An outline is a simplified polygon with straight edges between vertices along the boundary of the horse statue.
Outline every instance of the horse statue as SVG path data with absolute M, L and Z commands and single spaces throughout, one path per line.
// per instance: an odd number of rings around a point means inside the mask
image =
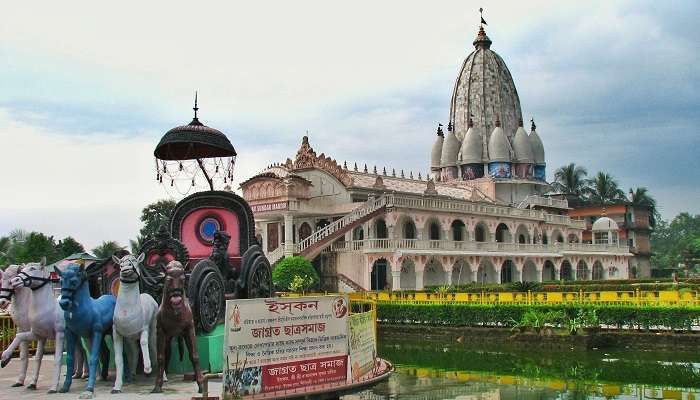
M 80 398 L 93 398 L 98 359 L 104 335 L 111 331 L 116 300 L 113 295 L 103 295 L 96 299 L 91 298 L 87 282 L 87 276 L 84 265 L 70 264 L 62 271 L 55 268 L 60 277 L 61 283 L 61 296 L 59 302 L 60 307 L 64 310 L 64 315 L 66 327 L 67 367 L 68 371 L 72 371 L 74 366 L 74 354 L 80 337 L 87 338 L 90 344 L 89 376 L 86 391 L 81 394 Z M 72 375 L 67 374 L 60 392 L 64 393 L 69 391 L 72 381 Z
M 9 265 L 4 272 L 0 271 L 1 284 L 0 287 L 0 309 L 5 310 L 11 305 L 9 312 L 18 333 L 31 331 L 29 319 L 29 311 L 31 296 L 31 291 L 27 288 L 21 287 L 16 289 L 11 286 L 10 282 L 12 278 L 16 277 L 21 270 L 22 266 L 18 265 Z M 23 387 L 28 367 L 28 341 L 22 341 L 19 345 L 20 349 L 20 359 L 22 363 L 17 380 L 11 387 Z M 2 367 L 6 366 L 10 359 L 12 353 L 10 352 L 7 359 L 3 355 L 1 363 Z M 37 369 L 36 376 L 28 387 L 34 389 L 38 378 L 38 371 Z
M 141 253 L 137 258 L 130 254 L 120 258 L 112 256 L 114 263 L 120 267 L 119 277 L 120 281 L 116 305 L 114 309 L 113 326 L 113 335 L 116 370 L 116 378 L 111 394 L 121 393 L 123 383 L 124 369 L 123 344 L 125 339 L 131 341 L 138 340 L 143 356 L 143 363 L 144 373 L 150 374 L 152 370 L 151 356 L 155 356 L 156 314 L 158 310 L 158 305 L 151 295 L 144 293 L 140 293 L 139 285 L 140 281 L 139 264 L 144 260 L 145 254 Z M 129 371 L 135 373 L 138 356 L 138 351 L 128 353 Z
M 165 368 L 169 361 L 170 355 L 170 343 L 172 338 L 177 337 L 178 341 L 180 357 L 184 357 L 181 342 L 183 336 L 187 347 L 190 360 L 194 370 L 199 392 L 202 392 L 203 375 L 199 365 L 199 357 L 197 348 L 193 315 L 186 294 L 186 278 L 185 269 L 179 261 L 171 261 L 166 268 L 162 299 L 157 314 L 157 346 L 158 366 L 159 370 L 156 376 L 155 386 L 151 393 L 161 393 Z
M 20 342 L 26 342 L 37 341 L 36 364 L 35 376 L 33 382 L 28 388 L 35 389 L 40 369 L 45 344 L 48 339 L 55 339 L 55 354 L 62 354 L 64 331 L 65 326 L 62 315 L 53 294 L 50 275 L 46 269 L 46 260 L 44 256 L 40 263 L 29 263 L 24 265 L 21 270 L 10 282 L 15 291 L 25 288 L 29 288 L 31 293 L 30 306 L 27 313 L 30 325 L 30 331 L 17 334 L 14 341 L 6 350 L 9 356 Z M 56 357 L 54 363 L 54 371 L 52 384 L 48 393 L 55 393 L 60 379 L 61 363 L 61 357 Z M 3 353 L 3 364 L 5 361 L 5 353 Z

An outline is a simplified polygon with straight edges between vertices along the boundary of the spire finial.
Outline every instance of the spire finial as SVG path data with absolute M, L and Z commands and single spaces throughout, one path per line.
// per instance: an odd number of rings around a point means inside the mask
M 483 9 L 481 6 L 479 9 L 481 19 L 480 24 L 480 28 L 483 29 L 483 25 L 487 25 L 486 21 L 483 18 Z
M 442 129 L 442 125 L 443 124 L 439 123 L 437 129 L 437 135 L 440 136 L 444 136 L 444 134 Z
M 194 119 L 197 119 L 197 112 L 199 108 L 198 107 L 198 93 L 199 92 L 195 91 L 195 98 L 193 110 L 194 110 Z
M 476 38 L 473 43 L 476 48 L 482 47 L 483 48 L 488 49 L 492 43 L 486 34 L 484 29 L 484 25 L 488 25 L 487 24 L 483 17 L 483 8 L 479 8 L 480 16 L 480 25 L 478 33 Z
M 535 131 L 536 127 L 536 125 L 534 119 L 535 118 L 531 118 L 531 131 Z

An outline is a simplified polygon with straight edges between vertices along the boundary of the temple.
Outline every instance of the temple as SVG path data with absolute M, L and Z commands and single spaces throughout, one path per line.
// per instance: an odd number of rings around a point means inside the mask
M 569 218 L 567 201 L 543 196 L 550 189 L 546 180 L 544 147 L 533 120 L 526 133 L 516 87 L 503 59 L 491 49 L 492 42 L 481 26 L 473 43 L 474 49 L 467 57 L 458 74 L 450 102 L 449 121 L 445 132 L 440 124 L 430 152 L 430 175 L 425 176 L 384 168 L 340 164 L 331 157 L 315 151 L 305 135 L 295 157 L 272 165 L 241 184 L 243 195 L 255 214 L 257 236 L 271 264 L 288 255 L 301 255 L 313 261 L 320 273 L 323 289 L 340 291 L 422 289 L 431 286 L 522 281 L 624 279 L 629 277 L 630 248 L 617 235 L 617 223 L 604 216 L 592 227 L 594 240 L 584 241 L 585 221 Z

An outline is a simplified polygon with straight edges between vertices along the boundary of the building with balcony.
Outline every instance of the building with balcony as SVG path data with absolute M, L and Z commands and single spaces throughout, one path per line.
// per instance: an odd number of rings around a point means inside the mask
M 575 220 L 565 214 L 570 211 L 567 201 L 542 197 L 549 187 L 545 179 L 544 147 L 533 120 L 528 134 L 524 129 L 518 94 L 511 76 L 501 57 L 490 49 L 492 43 L 481 26 L 473 43 L 474 49 L 467 57 L 459 73 L 451 99 L 447 135 L 440 125 L 430 153 L 430 172 L 428 177 L 391 169 L 341 164 L 322 153 L 318 156 L 305 135 L 295 157 L 272 165 L 241 184 L 241 188 L 255 215 L 257 235 L 271 263 L 295 253 L 312 260 L 320 273 L 323 289 L 330 290 L 422 289 L 427 286 L 526 281 L 620 279 L 629 277 L 628 260 L 632 255 L 626 241 L 612 240 L 614 228 L 598 243 L 584 243 L 585 221 Z
M 627 246 L 633 256 L 629 258 L 630 272 L 630 277 L 651 277 L 651 266 L 650 259 L 652 254 L 650 240 L 650 236 L 653 229 L 653 216 L 650 207 L 635 205 L 630 202 L 621 202 L 613 205 L 601 206 L 582 206 L 568 211 L 568 215 L 573 219 L 585 223 L 586 228 L 582 234 L 582 242 L 587 243 L 595 243 L 593 228 L 600 219 L 607 218 L 615 222 L 620 243 Z

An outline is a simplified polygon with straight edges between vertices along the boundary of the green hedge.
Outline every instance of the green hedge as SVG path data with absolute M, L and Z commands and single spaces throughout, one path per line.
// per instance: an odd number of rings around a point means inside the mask
M 676 330 L 689 330 L 694 326 L 700 326 L 700 307 L 665 307 L 661 306 L 645 307 L 614 305 L 492 305 L 466 304 L 401 304 L 378 302 L 377 307 L 377 318 L 383 322 L 395 324 L 424 324 L 450 326 L 495 326 L 512 327 L 515 321 L 521 321 L 523 314 L 529 310 L 535 309 L 542 312 L 555 311 L 563 311 L 570 318 L 574 318 L 580 309 L 595 309 L 601 325 L 610 326 L 646 329 L 663 327 Z

